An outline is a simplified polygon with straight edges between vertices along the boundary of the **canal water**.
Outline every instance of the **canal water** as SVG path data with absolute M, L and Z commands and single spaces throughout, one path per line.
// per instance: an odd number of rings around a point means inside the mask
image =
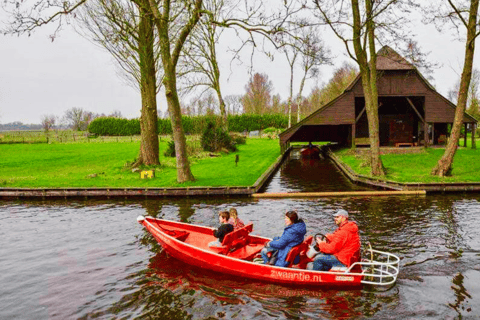
M 270 193 L 275 192 L 320 192 L 343 191 L 355 191 L 372 190 L 370 188 L 352 183 L 334 164 L 329 158 L 322 159 L 309 159 L 301 158 L 300 153 L 300 149 L 293 149 L 289 155 L 267 184 L 261 191 Z
M 0 319 L 358 319 L 476 319 L 480 318 L 480 194 L 439 195 L 414 197 L 356 197 L 301 199 L 200 198 L 136 200 L 0 201 Z M 276 285 L 215 273 L 184 264 L 168 256 L 148 233 L 136 221 L 137 215 L 148 215 L 179 221 L 217 227 L 217 211 L 235 207 L 244 221 L 254 223 L 254 233 L 269 237 L 281 235 L 285 209 L 296 209 L 307 224 L 308 234 L 332 232 L 335 228 L 331 212 L 343 207 L 359 225 L 363 246 L 369 241 L 374 248 L 394 253 L 401 257 L 401 269 L 396 285 L 382 289 L 367 287 L 355 290 L 316 289 Z

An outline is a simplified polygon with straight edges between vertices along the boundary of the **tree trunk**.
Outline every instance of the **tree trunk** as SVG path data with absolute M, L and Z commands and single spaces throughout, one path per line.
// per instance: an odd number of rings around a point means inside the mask
M 372 11 L 372 4 L 371 0 L 365 0 L 366 12 L 366 35 L 368 42 L 370 57 L 370 61 L 368 61 L 366 48 L 362 48 L 362 36 L 361 32 L 362 26 L 359 4 L 358 0 L 352 0 L 353 26 L 353 42 L 355 53 L 360 70 L 365 100 L 365 104 L 369 128 L 370 146 L 370 156 L 371 174 L 374 176 L 384 176 L 383 166 L 380 155 L 378 104 L 377 76 L 375 44 L 375 29 Z
M 139 155 L 135 165 L 159 165 L 159 148 L 157 124 L 156 81 L 156 73 L 154 53 L 154 41 L 153 22 L 150 16 L 140 6 L 139 41 L 139 54 L 141 78 L 140 89 L 141 93 L 142 105 L 140 121 L 141 137 L 141 141 Z
M 216 89 L 218 99 L 219 101 L 219 105 L 221 114 L 222 122 L 222 126 L 225 132 L 228 132 L 228 118 L 226 110 L 226 106 L 220 90 L 220 88 L 219 87 L 217 91 Z
M 291 119 L 292 109 L 293 83 L 293 62 L 291 65 L 290 88 L 289 86 L 288 110 L 288 128 L 292 127 L 291 126 Z
M 215 91 L 216 91 L 219 103 L 219 105 L 222 121 L 222 126 L 225 132 L 228 132 L 228 121 L 225 102 L 222 96 L 220 84 L 220 71 L 218 67 L 218 63 L 216 59 L 215 46 L 215 42 L 213 36 L 209 44 L 211 46 L 212 54 L 211 62 L 213 69 L 214 76 L 213 85 Z
M 298 95 L 297 100 L 297 123 L 300 122 L 301 114 L 301 103 L 303 99 L 302 98 L 302 94 L 304 87 L 306 79 L 308 72 L 308 70 L 304 70 L 304 75 L 301 81 Z
M 167 69 L 164 64 L 165 75 L 164 78 L 164 83 L 166 92 L 166 96 L 172 127 L 173 137 L 175 145 L 177 174 L 177 182 L 182 183 L 188 181 L 195 181 L 194 177 L 191 171 L 186 148 L 186 140 L 183 128 L 181 116 L 181 109 L 177 93 L 175 72 Z
M 364 90 L 365 99 L 368 122 L 370 141 L 370 156 L 371 174 L 374 176 L 384 176 L 383 165 L 380 156 L 379 126 L 378 109 L 378 95 L 374 93 L 370 92 L 367 93 L 368 90 Z
M 457 105 L 452 131 L 443 155 L 436 165 L 432 170 L 431 174 L 436 175 L 441 177 L 451 175 L 453 160 L 458 146 L 463 120 L 468 98 L 468 91 L 472 75 L 473 62 L 475 47 L 477 15 L 478 12 L 479 0 L 472 0 L 470 8 L 469 19 L 467 29 L 467 36 L 465 50 L 465 59 L 461 79 Z

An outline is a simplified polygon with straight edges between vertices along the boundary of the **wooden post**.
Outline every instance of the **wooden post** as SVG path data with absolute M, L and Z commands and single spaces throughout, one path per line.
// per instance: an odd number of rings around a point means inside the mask
M 464 123 L 464 147 L 467 147 L 467 123 Z
M 424 122 L 424 147 L 427 148 L 428 146 L 428 138 L 429 140 L 428 131 L 428 123 L 426 122 Z
M 431 141 L 431 145 L 434 145 L 435 143 L 434 136 L 435 138 L 434 127 L 434 123 L 432 123 Z
M 355 143 L 356 129 L 356 123 L 353 123 L 352 126 L 352 134 L 351 136 L 352 138 L 351 146 L 354 150 L 356 147 Z
M 472 123 L 472 133 L 471 142 L 472 144 L 471 149 L 476 149 L 475 135 L 476 133 L 476 124 L 474 123 Z

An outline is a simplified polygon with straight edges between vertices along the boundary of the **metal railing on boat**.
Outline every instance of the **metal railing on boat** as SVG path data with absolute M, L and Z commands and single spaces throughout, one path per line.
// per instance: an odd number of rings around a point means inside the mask
M 370 260 L 363 260 L 359 262 L 356 262 L 349 267 L 346 272 L 354 275 L 358 273 L 350 272 L 360 265 L 362 269 L 361 275 L 364 276 L 360 283 L 374 285 L 387 286 L 395 283 L 399 272 L 399 266 L 400 258 L 393 254 L 369 248 L 366 252 L 370 252 L 371 256 Z

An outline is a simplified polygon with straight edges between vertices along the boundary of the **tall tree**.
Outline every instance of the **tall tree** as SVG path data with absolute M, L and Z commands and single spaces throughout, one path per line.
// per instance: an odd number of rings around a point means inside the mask
M 273 86 L 271 82 L 266 74 L 255 73 L 248 83 L 245 88 L 246 92 L 242 99 L 243 108 L 245 113 L 260 114 L 268 113 L 271 106 L 271 94 Z
M 220 36 L 225 29 L 212 22 L 221 20 L 221 14 L 224 12 L 225 0 L 208 0 L 203 2 L 205 8 L 210 14 L 201 19 L 198 26 L 194 31 L 191 36 L 183 51 L 184 58 L 181 61 L 181 70 L 189 75 L 185 78 L 188 82 L 187 88 L 193 88 L 201 86 L 211 89 L 216 93 L 223 127 L 226 132 L 228 130 L 227 113 L 225 101 L 223 97 L 221 87 L 219 62 L 217 58 L 217 48 Z
M 376 43 L 378 34 L 382 35 L 382 41 L 386 41 L 387 34 L 389 33 L 398 38 L 401 30 L 400 25 L 404 22 L 403 13 L 404 5 L 409 5 L 410 0 L 368 0 L 362 1 L 352 0 L 348 3 L 343 0 L 314 0 L 315 6 L 315 12 L 322 21 L 329 25 L 335 34 L 345 45 L 347 53 L 359 66 L 362 83 L 369 129 L 370 145 L 370 157 L 371 175 L 376 176 L 384 176 L 384 170 L 380 155 L 377 78 L 376 62 L 377 58 Z M 347 36 L 349 32 L 351 36 Z
M 472 75 L 474 52 L 475 54 L 475 42 L 479 34 L 477 18 L 478 14 L 479 0 L 463 1 L 454 2 L 453 0 L 448 0 L 448 4 L 435 5 L 436 18 L 441 21 L 451 21 L 458 28 L 462 27 L 466 32 L 465 50 L 464 59 L 463 71 L 462 71 L 454 120 L 450 137 L 448 140 L 444 153 L 430 173 L 436 175 L 441 177 L 451 175 L 454 157 L 457 149 L 468 99 L 468 94 Z
M 103 47 L 116 59 L 126 79 L 140 91 L 142 104 L 140 120 L 141 136 L 140 151 L 135 166 L 142 165 L 159 165 L 159 146 L 157 130 L 157 103 L 156 99 L 157 89 L 157 71 L 162 69 L 158 66 L 159 59 L 158 54 L 158 42 L 155 38 L 152 18 L 148 10 L 149 3 L 145 0 L 123 1 L 97 0 L 93 2 L 87 2 L 81 9 L 77 19 L 80 23 L 79 32 Z
M 305 83 L 308 79 L 315 78 L 319 75 L 319 66 L 330 63 L 330 52 L 329 50 L 319 36 L 319 31 L 315 28 L 310 27 L 308 28 L 303 28 L 300 40 L 301 64 L 302 75 L 297 96 L 297 123 L 300 122 L 301 111 L 303 96 L 303 91 Z
M 176 162 L 177 172 L 177 181 L 181 183 L 195 180 L 190 168 L 186 147 L 186 140 L 181 117 L 182 113 L 177 88 L 177 73 L 176 69 L 182 49 L 188 37 L 199 20 L 202 13 L 202 0 L 198 0 L 181 2 L 173 2 L 170 0 L 164 0 L 158 3 L 153 0 L 149 0 L 149 9 L 153 16 L 157 31 L 160 43 L 161 58 L 164 71 L 164 75 L 163 84 L 165 88 L 165 93 L 172 126 L 173 138 L 175 145 Z M 180 26 L 176 33 L 172 33 L 168 31 L 179 26 Z M 177 8 L 178 16 L 172 16 Z

